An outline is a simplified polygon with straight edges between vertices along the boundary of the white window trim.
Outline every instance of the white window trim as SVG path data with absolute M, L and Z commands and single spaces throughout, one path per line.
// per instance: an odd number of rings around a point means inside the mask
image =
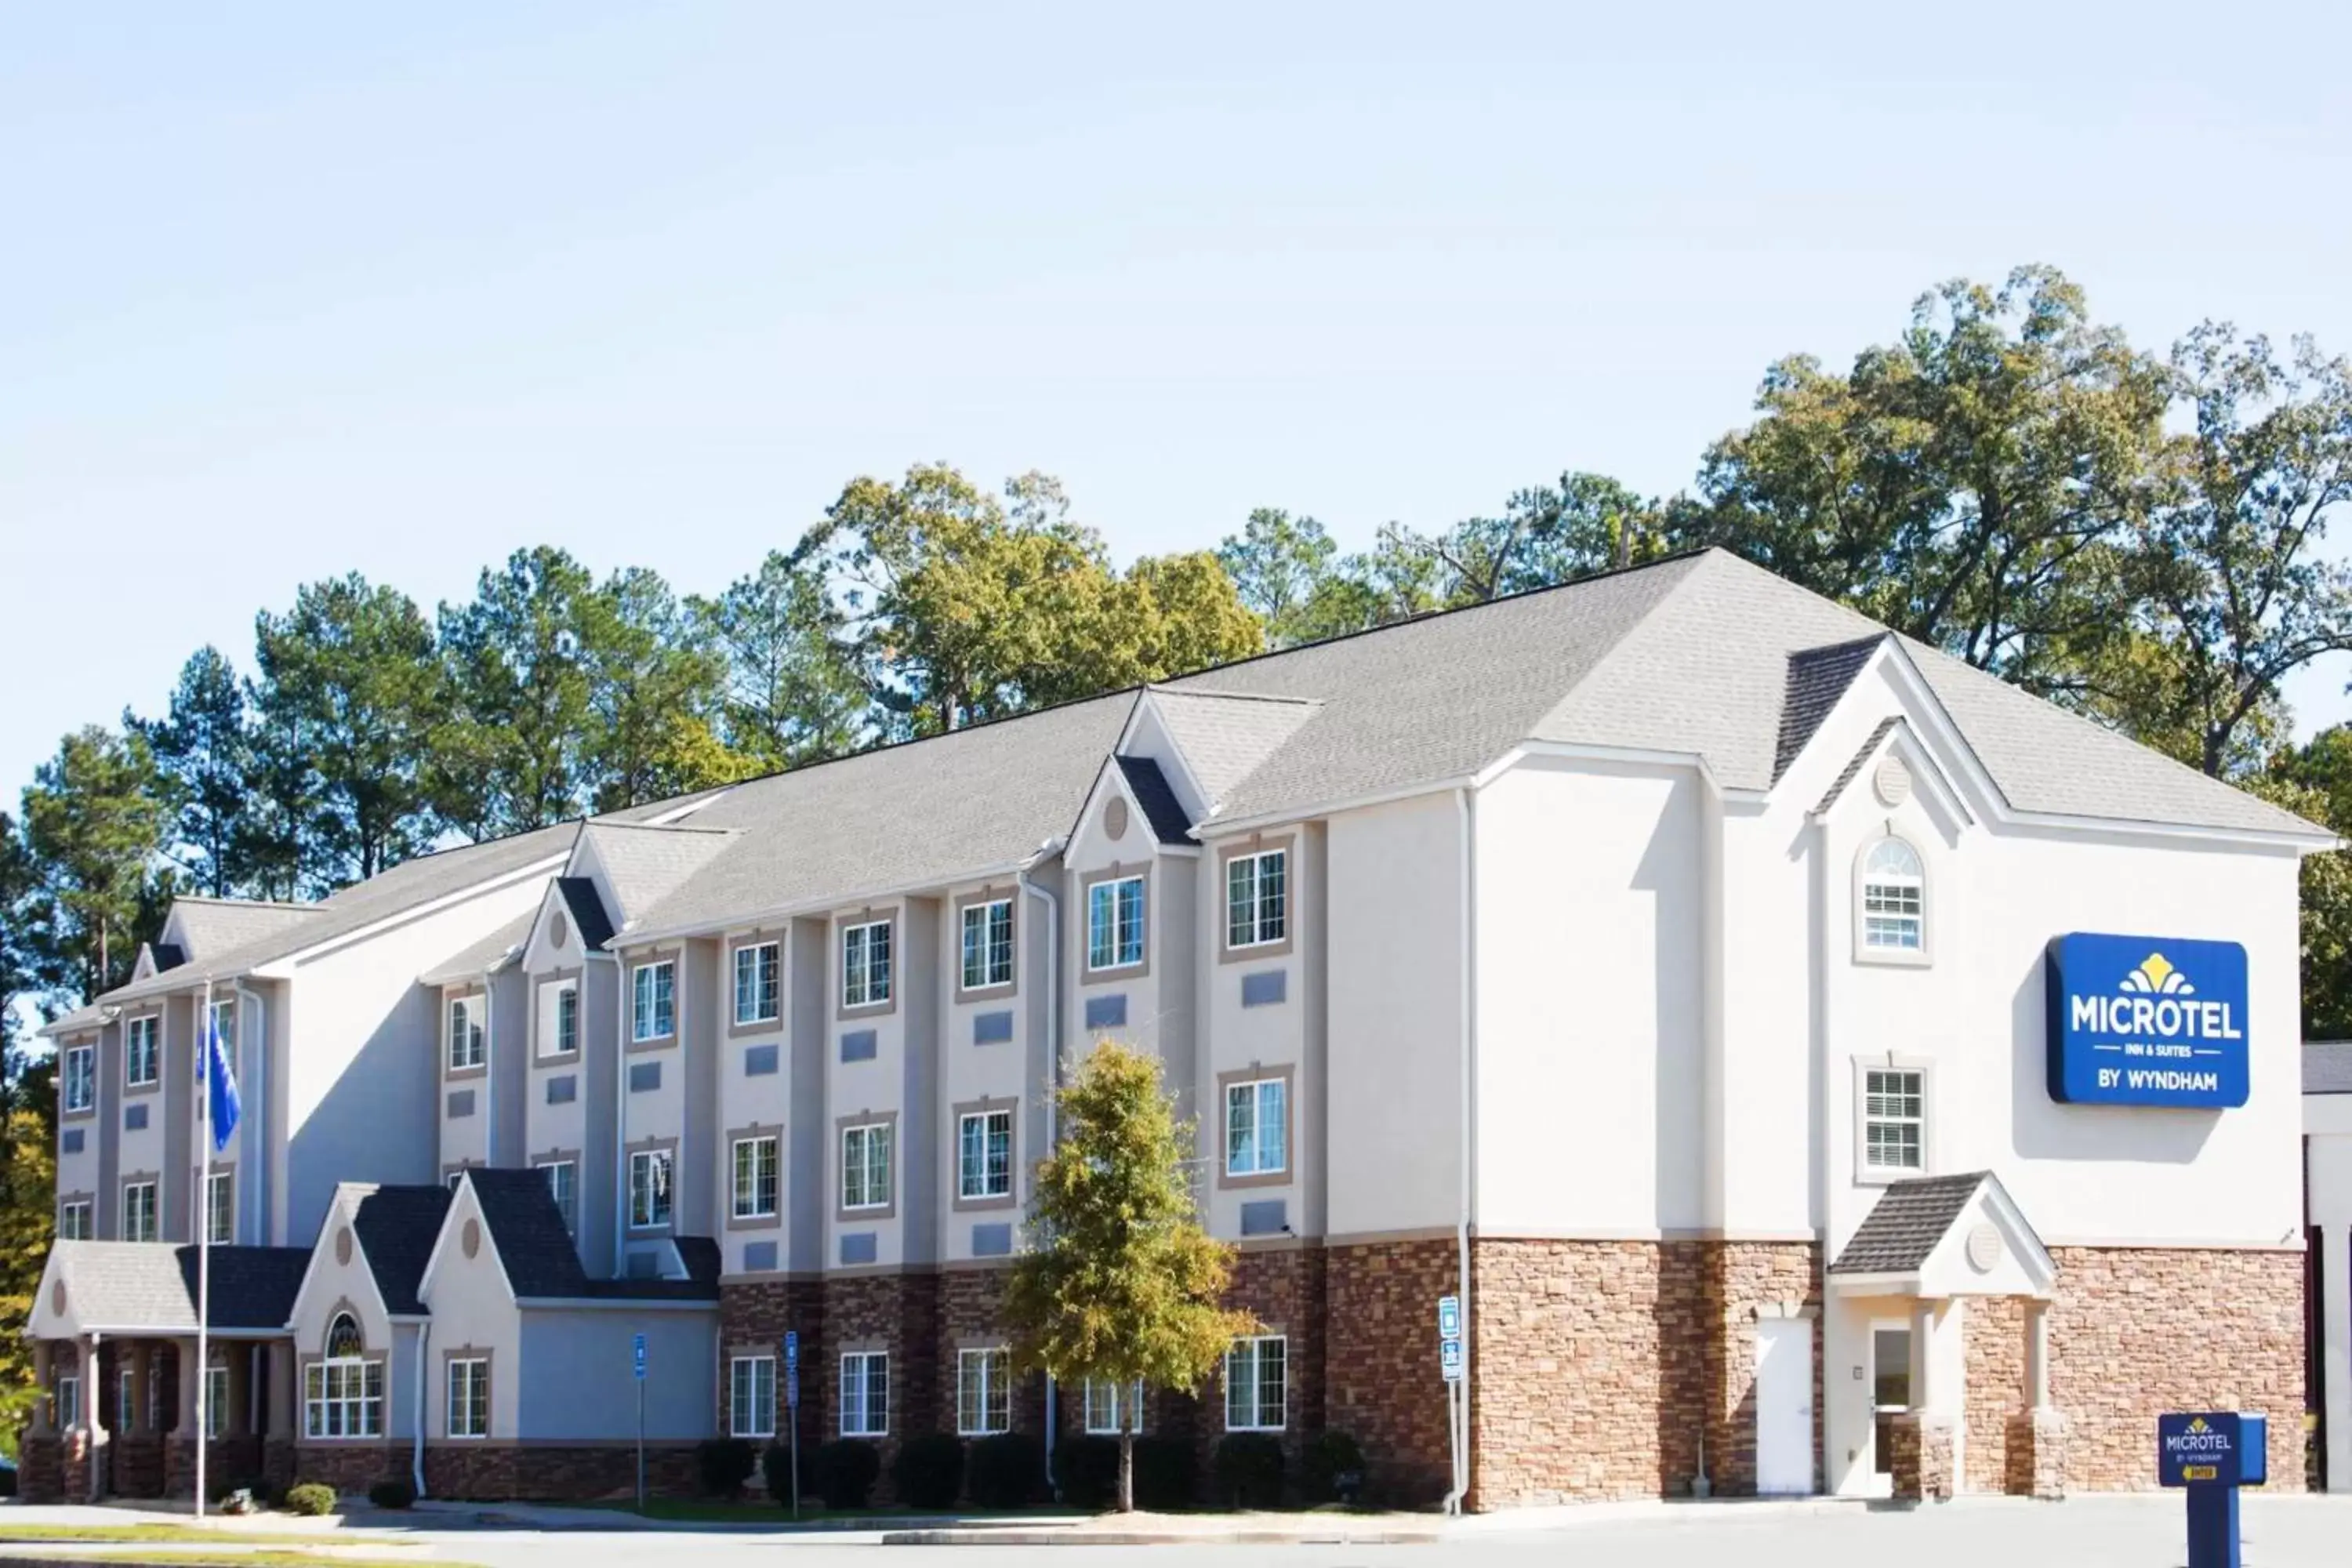
M 141 1182 L 127 1182 L 122 1184 L 121 1207 L 122 1240 L 151 1242 L 160 1239 L 160 1182 L 155 1179 Z M 132 1209 L 131 1194 L 142 1190 L 149 1194 L 144 1234 L 132 1235 L 130 1222 Z
M 1287 845 L 1247 853 L 1234 854 L 1224 860 L 1225 891 L 1225 951 L 1243 953 L 1259 948 L 1279 946 L 1289 940 L 1290 877 Z M 1281 903 L 1283 931 L 1274 936 L 1256 935 L 1248 942 L 1232 942 L 1233 903 L 1231 879 L 1233 868 L 1247 862 L 1253 866 L 1251 931 L 1262 933 L 1263 900 L 1260 893 L 1265 861 L 1282 860 L 1285 873 Z
M 730 1358 L 730 1436 L 748 1438 L 773 1438 L 776 1429 L 777 1380 L 774 1355 L 747 1355 Z M 741 1398 L 742 1388 L 740 1381 L 749 1368 L 751 1399 Z M 759 1397 L 760 1369 L 766 1368 L 767 1394 L 764 1400 Z
M 148 1015 L 126 1021 L 124 1038 L 125 1060 L 124 1069 L 126 1088 L 151 1088 L 161 1080 L 162 1037 L 160 1015 Z M 148 1042 L 143 1053 L 135 1047 L 134 1041 L 142 1037 Z M 135 1065 L 143 1059 L 147 1070 L 144 1076 L 136 1075 Z
M 639 1149 L 629 1152 L 627 1211 L 625 1215 L 627 1229 L 633 1233 L 652 1234 L 673 1229 L 676 1222 L 675 1197 L 676 1151 L 669 1149 Z M 638 1189 L 636 1175 L 640 1162 L 646 1162 L 649 1170 L 654 1162 L 661 1162 L 667 1170 L 667 1178 L 663 1184 L 662 1194 L 668 1205 L 669 1213 L 663 1218 L 639 1221 L 636 1199 Z M 649 1203 L 653 1192 L 648 1188 Z
M 1291 1118 L 1290 1080 L 1278 1075 L 1225 1083 L 1223 1134 L 1225 1175 L 1234 1178 L 1263 1177 L 1287 1173 L 1289 1167 Z M 1245 1089 L 1249 1095 L 1252 1132 L 1251 1147 L 1259 1163 L 1246 1169 L 1236 1169 L 1233 1163 L 1231 1133 L 1233 1096 Z M 1271 1165 L 1264 1163 L 1263 1088 L 1269 1083 L 1280 1088 L 1284 1103 L 1280 1118 L 1283 1148 L 1281 1163 Z
M 1119 1436 L 1126 1411 L 1132 1410 L 1135 1415 L 1135 1430 L 1139 1436 L 1143 1429 L 1142 1386 L 1140 1381 L 1128 1386 L 1089 1378 L 1086 1380 L 1082 1394 L 1081 1420 L 1084 1430 L 1089 1436 Z M 1096 1421 L 1095 1402 L 1098 1391 L 1109 1395 L 1109 1425 L 1100 1425 Z
M 1016 1380 L 1012 1370 L 1008 1347 L 1001 1345 L 959 1349 L 957 1373 L 957 1432 L 960 1436 L 977 1437 L 1003 1434 L 1012 1431 L 1013 1385 Z M 979 1363 L 978 1422 L 969 1423 L 964 1406 L 965 1367 L 975 1360 Z M 1003 1400 L 1003 1424 L 992 1425 L 992 1395 L 1001 1394 Z
M 887 933 L 896 921 L 889 918 L 845 924 L 841 928 L 841 1008 L 845 1011 L 885 1008 L 893 1001 L 895 968 L 898 958 L 895 940 L 886 934 L 884 941 L 887 950 L 881 970 L 878 994 L 875 984 L 871 936 L 860 944 L 861 951 L 856 974 L 864 994 L 852 995 L 850 957 L 853 936 L 880 929 Z
M 536 1053 L 543 1060 L 568 1060 L 579 1056 L 581 1034 L 584 1026 L 579 984 L 575 979 L 549 984 L 546 989 L 548 1027 Z M 567 1049 L 562 1043 L 562 1010 L 567 996 L 572 1001 L 574 1025 L 572 1045 Z
M 78 1373 L 64 1373 L 55 1378 L 56 1419 L 59 1431 L 70 1430 L 81 1422 L 80 1380 Z
M 633 965 L 630 971 L 631 1041 L 635 1045 L 674 1038 L 677 1028 L 677 993 L 675 960 L 664 958 Z M 665 971 L 669 973 L 670 1016 L 667 1028 L 651 1028 L 657 1016 L 648 1017 L 654 1007 L 640 1008 L 638 1003 L 638 976 Z M 657 982 L 652 986 L 653 995 L 649 1000 L 656 1006 L 658 1003 L 659 985 Z
M 576 1241 L 578 1231 L 578 1162 L 571 1159 L 534 1162 L 532 1168 L 542 1173 L 551 1173 L 559 1169 L 570 1170 L 572 1185 L 572 1212 L 564 1215 L 568 1232 Z M 548 1181 L 551 1197 L 556 1198 L 559 1213 L 565 1209 L 551 1176 L 542 1178 Z
M 468 995 L 450 998 L 446 1012 L 445 1061 L 449 1073 L 470 1072 L 484 1068 L 487 1064 L 486 1033 L 479 1014 L 488 997 L 481 995 Z M 461 1042 L 467 1046 L 467 1060 L 458 1059 Z M 464 1021 L 462 1032 L 458 1021 L 462 1015 Z
M 1013 900 L 1009 897 L 986 900 L 962 905 L 958 931 L 957 963 L 961 992 L 970 994 L 1011 988 L 1017 978 Z M 988 979 L 997 950 L 992 939 L 992 911 L 1001 908 L 1006 910 L 1005 937 L 1003 948 L 1007 968 L 1003 979 Z M 982 979 L 974 984 L 965 960 L 964 935 L 977 917 L 980 927 L 979 953 Z
M 735 1219 L 771 1218 L 778 1215 L 782 1184 L 781 1167 L 782 1139 L 772 1132 L 731 1140 L 730 1145 L 730 1215 Z M 766 1207 L 759 1207 L 757 1171 L 755 1163 L 751 1198 L 754 1206 L 746 1208 L 741 1156 L 744 1147 L 761 1144 L 771 1146 L 774 1192 Z
M 840 1207 L 845 1212 L 859 1212 L 888 1209 L 893 1206 L 895 1192 L 896 1159 L 894 1123 L 886 1120 L 845 1125 L 841 1130 L 840 1151 Z M 872 1134 L 882 1132 L 885 1145 L 881 1197 L 856 1203 L 849 1202 L 850 1142 L 853 1134 L 867 1134 L 863 1145 L 870 1150 Z
M 96 1047 L 90 1044 L 68 1047 L 62 1069 L 63 1079 L 62 1110 L 77 1114 L 94 1110 L 96 1100 Z M 77 1060 L 84 1064 L 78 1074 L 74 1068 Z M 78 1088 L 79 1091 L 78 1098 L 74 1091 Z
M 211 1246 L 235 1245 L 236 1215 L 233 1169 L 214 1169 L 205 1175 L 203 1213 Z M 226 1236 L 214 1223 L 215 1216 L 215 1191 L 226 1192 L 228 1201 L 220 1206 L 217 1217 L 226 1220 Z
M 59 1205 L 58 1236 L 66 1239 L 91 1239 L 94 1236 L 94 1208 L 90 1199 L 67 1201 Z M 68 1224 L 68 1216 L 79 1215 L 79 1224 Z M 68 1230 L 77 1233 L 68 1237 Z
M 842 1373 L 845 1377 L 851 1362 L 859 1363 L 860 1390 L 860 1426 L 851 1427 L 849 1402 L 845 1398 L 840 1399 L 839 1434 L 845 1437 L 882 1437 L 887 1436 L 890 1412 L 889 1358 L 887 1352 L 845 1352 L 840 1358 Z M 883 1377 L 884 1403 L 881 1425 L 872 1425 L 872 1372 L 878 1362 Z
M 730 983 L 733 987 L 731 1010 L 735 1026 L 740 1028 L 780 1021 L 783 971 L 781 943 L 773 941 L 743 943 L 731 949 Z M 744 1015 L 741 966 L 746 956 L 767 952 L 772 956 L 773 976 L 765 999 L 766 1011 L 750 1016 Z M 757 1006 L 758 979 L 757 974 L 758 960 L 753 956 L 753 1002 Z
M 1857 850 L 1853 862 L 1851 910 L 1853 959 L 1855 963 L 1901 967 L 1927 967 L 1932 962 L 1936 914 L 1933 885 L 1935 879 L 1928 858 L 1914 838 L 1889 830 L 1869 836 Z M 1919 863 L 1920 943 L 1916 949 L 1870 945 L 1867 937 L 1867 889 L 1871 880 L 1867 865 L 1874 852 L 1889 839 L 1904 846 Z
M 1010 1197 L 1013 1190 L 1013 1110 L 1007 1107 L 962 1113 L 958 1119 L 956 1153 L 958 1167 L 958 1199 L 967 1201 L 981 1201 Z M 1007 1156 L 1002 1190 L 988 1190 L 989 1167 L 986 1123 L 1001 1117 L 1005 1126 Z M 980 1174 L 982 1190 L 974 1190 L 968 1180 L 971 1173 L 964 1167 L 965 1129 L 972 1122 L 983 1122 Z
M 445 1364 L 445 1436 L 455 1441 L 487 1441 L 491 1420 L 489 1384 L 489 1363 L 488 1357 L 462 1357 L 450 1359 Z M 472 1395 L 478 1386 L 481 1394 L 482 1423 L 479 1430 L 458 1430 L 458 1408 L 459 1368 L 467 1368 L 466 1416 L 470 1424 Z
M 1263 1334 L 1242 1337 L 1234 1341 L 1226 1352 L 1223 1383 L 1224 1429 L 1229 1432 L 1279 1432 L 1286 1430 L 1290 1362 L 1287 1352 L 1286 1334 Z M 1255 1415 L 1262 1415 L 1262 1347 L 1270 1342 L 1283 1346 L 1282 1421 L 1269 1426 L 1261 1422 L 1236 1425 L 1234 1421 L 1231 1386 L 1234 1352 L 1244 1345 L 1251 1347 L 1251 1402 Z
M 360 1355 L 324 1358 L 309 1363 L 302 1371 L 301 1400 L 304 1440 L 320 1442 L 381 1441 L 384 1433 L 385 1372 L 383 1357 L 366 1355 L 363 1349 Z M 325 1412 L 332 1406 L 340 1406 L 365 1430 L 352 1430 L 353 1420 L 346 1420 L 343 1433 L 331 1435 L 326 1432 Z M 327 1381 L 335 1372 L 356 1376 L 359 1394 L 327 1394 Z M 320 1397 L 312 1399 L 310 1378 L 314 1372 L 320 1379 Z M 367 1394 L 369 1369 L 375 1370 L 376 1394 Z M 330 1321 L 328 1342 L 332 1343 L 334 1321 Z M 351 1314 L 339 1312 L 338 1319 Z
M 1937 1169 L 1935 1131 L 1937 1118 L 1936 1080 L 1933 1058 L 1891 1054 L 1853 1058 L 1852 1086 L 1853 1107 L 1853 1178 L 1855 1184 L 1876 1186 L 1933 1174 Z M 1874 1070 L 1919 1074 L 1921 1105 L 1920 1130 L 1921 1164 L 1917 1169 L 1874 1166 L 1868 1163 L 1868 1074 Z
M 1150 879 L 1140 874 L 1105 878 L 1086 885 L 1087 905 L 1083 914 L 1085 928 L 1083 934 L 1087 973 L 1107 973 L 1139 968 L 1149 959 Z M 1119 899 L 1118 889 L 1129 883 L 1139 885 L 1137 957 L 1121 961 L 1118 958 L 1119 928 L 1118 920 Z M 1092 909 L 1097 893 L 1108 893 L 1111 909 L 1111 962 L 1096 963 L 1092 938 L 1093 933 Z

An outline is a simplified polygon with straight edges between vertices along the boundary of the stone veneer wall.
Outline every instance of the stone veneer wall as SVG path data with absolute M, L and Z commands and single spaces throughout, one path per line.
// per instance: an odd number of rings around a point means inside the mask
M 974 1268 L 959 1267 L 940 1276 L 939 1338 L 936 1353 L 939 1371 L 940 1430 L 956 1431 L 959 1425 L 960 1354 L 962 1350 L 1003 1347 L 1008 1342 L 998 1315 L 1008 1275 L 1005 1266 Z M 1011 1430 L 1043 1436 L 1045 1394 L 1042 1373 L 1020 1378 L 1010 1403 Z
M 2011 1437 L 2014 1420 L 2027 1412 L 2025 1351 L 2027 1311 L 2022 1297 L 1969 1298 L 1961 1309 L 1966 1384 L 1963 1418 L 1965 1474 L 1956 1479 L 1963 1492 L 2030 1494 L 2032 1489 L 2032 1453 L 2011 1453 Z
M 1326 1254 L 1320 1244 L 1290 1244 L 1270 1247 L 1242 1247 L 1224 1300 L 1228 1307 L 1251 1311 L 1267 1331 L 1286 1336 L 1286 1420 L 1281 1437 L 1288 1476 L 1297 1476 L 1306 1437 L 1325 1428 L 1325 1328 L 1328 1314 Z M 1201 1484 L 1210 1486 L 1216 1446 L 1225 1433 L 1223 1373 L 1203 1388 L 1192 1421 Z
M 1345 1244 L 1327 1248 L 1326 1411 L 1328 1426 L 1353 1436 L 1364 1449 L 1371 1489 L 1384 1501 L 1409 1507 L 1440 1500 L 1451 1486 L 1451 1450 L 1445 1388 L 1437 1373 L 1435 1301 L 1458 1287 L 1457 1245 L 1450 1238 Z
M 340 1493 L 360 1495 L 380 1479 L 410 1477 L 413 1450 L 408 1440 L 361 1440 L 342 1442 L 300 1443 L 293 1446 L 295 1481 L 329 1484 Z
M 877 1502 L 894 1501 L 889 1472 L 901 1441 L 909 1435 L 941 1429 L 938 1350 L 941 1277 L 936 1274 L 889 1273 L 828 1279 L 823 1282 L 824 1307 L 816 1352 L 803 1368 L 803 1397 L 817 1412 L 810 1426 L 818 1443 L 837 1436 L 839 1356 L 847 1348 L 880 1348 L 889 1354 L 887 1435 L 879 1441 L 882 1468 L 875 1497 Z M 951 1407 L 943 1429 L 952 1429 Z
M 802 1390 L 801 1440 L 805 1449 L 831 1434 L 824 1423 L 825 1399 L 838 1376 L 837 1363 L 820 1363 L 826 1291 L 818 1281 L 779 1276 L 775 1279 L 726 1282 L 720 1287 L 719 1380 L 714 1407 L 719 1434 L 731 1430 L 731 1381 L 726 1363 L 737 1353 L 772 1353 L 778 1357 L 777 1433 L 782 1438 L 790 1415 L 786 1408 L 782 1345 L 787 1330 L 800 1334 Z
M 636 1480 L 636 1451 L 634 1445 L 489 1442 L 484 1443 L 446 1442 L 427 1444 L 425 1461 L 426 1492 L 431 1497 L 474 1500 L 633 1498 Z M 648 1496 L 693 1497 L 699 1489 L 698 1470 L 694 1444 L 649 1443 L 645 1453 Z

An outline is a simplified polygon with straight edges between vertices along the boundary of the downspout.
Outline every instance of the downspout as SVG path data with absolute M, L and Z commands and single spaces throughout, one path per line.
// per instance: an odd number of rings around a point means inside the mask
M 1043 901 L 1046 939 L 1043 945 L 1045 968 L 1045 1034 L 1055 1100 L 1046 1108 L 1046 1150 L 1049 1156 L 1057 1145 L 1058 1092 L 1062 1080 L 1062 1061 L 1057 1023 L 1061 1003 L 1058 977 L 1058 956 L 1062 935 L 1056 894 L 1029 879 L 1034 865 L 1057 850 L 1062 841 L 1050 838 L 1018 875 L 1024 892 Z M 1057 1393 L 1055 1378 L 1047 1374 L 1045 1418 L 1045 1478 L 1050 1495 L 1059 1496 L 1055 1489 L 1054 1458 L 1057 1426 Z
M 237 1051 L 254 1065 L 255 1092 L 250 1110 L 240 1096 L 240 1113 L 249 1115 L 239 1153 L 239 1172 L 251 1168 L 257 1179 L 239 1184 L 252 1190 L 240 1195 L 240 1206 L 251 1209 L 255 1223 L 245 1234 L 259 1238 L 256 1244 L 269 1244 L 268 1191 L 273 1173 L 268 1168 L 268 1089 L 269 1027 L 263 999 L 239 981 L 231 988 L 240 1005 L 237 1022 Z M 244 1005 L 249 1004 L 261 1030 L 257 1050 L 247 1052 L 247 1016 Z
M 415 1394 L 413 1414 L 412 1483 L 415 1496 L 420 1499 L 425 1497 L 425 1428 L 429 1386 L 427 1375 L 427 1342 L 430 1322 L 429 1317 L 416 1325 L 416 1355 Z
M 497 1094 L 496 1088 L 499 1069 L 496 1051 L 495 1018 L 496 1015 L 495 980 L 496 965 L 483 971 L 484 1024 L 485 1168 L 496 1168 Z
M 611 1279 L 621 1279 L 625 1273 L 625 1245 L 627 1231 L 626 1072 L 628 1015 L 633 1004 L 627 967 L 615 953 L 614 957 L 615 980 L 614 1055 L 615 1069 L 614 1112 L 614 1206 L 612 1212 L 614 1229 Z
M 1459 831 L 1457 952 L 1460 1186 L 1456 1231 L 1458 1289 L 1464 1331 L 1460 1447 L 1453 1487 L 1444 1500 L 1444 1512 L 1451 1515 L 1462 1512 L 1470 1477 L 1473 1321 L 1471 1249 L 1474 1180 L 1473 1138 L 1475 921 L 1473 844 L 1475 830 L 1475 811 L 1470 786 L 1465 785 L 1455 791 Z

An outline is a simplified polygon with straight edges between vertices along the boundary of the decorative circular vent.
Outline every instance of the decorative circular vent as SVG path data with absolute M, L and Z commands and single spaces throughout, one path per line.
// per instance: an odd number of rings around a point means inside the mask
M 66 1314 L 68 1302 L 67 1286 L 61 1279 L 53 1283 L 50 1300 L 52 1316 L 62 1317 Z
M 352 1231 L 347 1226 L 339 1230 L 335 1238 L 335 1255 L 338 1266 L 348 1266 L 352 1258 L 353 1241 Z
M 1882 759 L 1874 774 L 1874 790 L 1880 802 L 1889 807 L 1900 805 L 1908 798 L 1912 788 L 1912 778 L 1908 767 L 1899 757 L 1890 754 Z
M 552 914 L 549 927 L 551 943 L 561 947 L 566 942 L 568 934 L 568 921 L 565 914 L 560 910 Z
M 1980 1223 L 1972 1229 L 1967 1237 L 1965 1250 L 1968 1262 L 1979 1274 L 1989 1273 L 2002 1260 L 2003 1244 L 1999 1230 L 1990 1223 Z
M 481 1237 L 480 1226 L 478 1219 L 468 1218 L 464 1226 L 461 1235 L 461 1244 L 465 1257 L 471 1259 L 477 1257 L 479 1249 Z
M 1125 798 L 1114 795 L 1106 806 L 1103 818 L 1105 832 L 1109 838 L 1116 841 L 1123 838 L 1129 826 L 1129 813 Z

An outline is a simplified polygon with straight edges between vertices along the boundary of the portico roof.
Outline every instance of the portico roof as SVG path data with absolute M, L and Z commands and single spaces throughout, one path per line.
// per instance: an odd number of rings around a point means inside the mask
M 66 1339 L 89 1333 L 131 1336 L 185 1336 L 197 1332 L 198 1248 L 193 1245 L 62 1239 L 54 1244 L 26 1331 L 31 1337 Z M 310 1258 L 309 1248 L 216 1247 L 211 1248 L 207 1331 L 226 1337 L 259 1337 L 282 1332 Z
M 1907 1296 L 1932 1299 L 1974 1295 L 2050 1296 L 2055 1286 L 2055 1265 L 2044 1245 L 1993 1173 L 1979 1172 L 1890 1183 L 1828 1270 L 1830 1289 L 1841 1294 Z

